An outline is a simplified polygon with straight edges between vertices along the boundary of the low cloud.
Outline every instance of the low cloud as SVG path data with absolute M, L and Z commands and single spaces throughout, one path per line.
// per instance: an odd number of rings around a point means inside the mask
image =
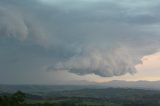
M 108 77 L 117 76 L 123 75 L 127 73 L 133 74 L 136 72 L 135 65 L 136 64 L 138 64 L 138 62 L 136 63 L 133 58 L 129 52 L 126 48 L 116 48 L 118 49 L 110 50 L 99 50 L 95 49 L 93 50 L 88 50 L 76 56 L 74 56 L 68 60 L 64 62 L 58 63 L 54 68 L 53 66 L 53 70 L 68 70 L 68 71 L 79 75 L 94 74 L 104 77 Z

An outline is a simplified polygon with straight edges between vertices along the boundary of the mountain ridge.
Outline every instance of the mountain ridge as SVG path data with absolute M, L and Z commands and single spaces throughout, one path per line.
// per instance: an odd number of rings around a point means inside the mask
M 136 89 L 153 90 L 160 90 L 160 81 L 142 81 L 144 80 L 138 81 L 128 81 L 118 80 L 114 80 L 109 82 L 103 83 L 91 83 L 87 85 L 88 84 L 80 85 L 39 85 L 29 84 L 31 85 L 27 84 L 21 85 L 16 84 L 18 85 L 1 84 L 0 85 L 0 92 L 16 92 L 17 90 L 21 90 L 25 92 L 31 93 L 35 92 L 33 93 L 40 92 L 44 92 L 61 91 L 77 90 L 89 88 L 89 89 L 93 89 L 110 88 L 131 88 Z
M 99 84 L 102 86 L 108 87 L 112 87 L 127 88 L 136 88 L 147 89 L 160 90 L 160 81 L 147 81 L 143 80 L 135 81 L 130 81 L 119 80 L 115 80 L 108 82 Z

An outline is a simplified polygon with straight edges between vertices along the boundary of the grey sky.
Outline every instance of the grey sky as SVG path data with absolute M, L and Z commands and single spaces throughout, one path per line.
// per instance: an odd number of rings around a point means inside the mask
M 159 51 L 160 31 L 159 33 L 160 21 L 159 8 L 160 4 L 158 0 L 149 1 L 145 0 L 123 0 L 119 1 L 115 0 L 42 0 L 0 0 L 0 74 L 0 83 L 29 83 L 48 84 L 69 83 L 70 80 L 74 80 L 87 75 L 96 75 L 102 77 L 108 77 L 121 76 L 127 74 L 136 74 L 136 65 L 141 63 L 143 56 L 149 55 Z

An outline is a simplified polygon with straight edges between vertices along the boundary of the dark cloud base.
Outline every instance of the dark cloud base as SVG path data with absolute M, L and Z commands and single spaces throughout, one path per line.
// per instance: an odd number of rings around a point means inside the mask
M 55 0 L 53 4 L 51 3 L 43 2 L 39 0 L 0 0 L 0 59 L 0 73 L 1 71 L 0 79 L 5 80 L 7 75 L 14 73 L 18 75 L 26 76 L 25 75 L 37 74 L 37 77 L 41 77 L 45 73 L 49 73 L 45 70 L 59 71 L 66 70 L 69 72 L 82 76 L 88 74 L 95 74 L 102 77 L 120 76 L 128 73 L 133 74 L 136 72 L 135 65 L 141 63 L 141 57 L 157 52 L 159 48 L 159 42 L 160 38 L 159 33 L 159 16 L 156 10 L 158 10 L 158 3 L 150 4 L 146 1 L 141 1 L 141 7 L 137 4 L 131 5 L 133 4 L 132 0 L 119 2 L 111 1 L 104 1 L 106 2 L 98 1 L 94 2 L 88 1 L 69 1 L 67 2 Z M 147 4 L 149 5 L 142 5 Z

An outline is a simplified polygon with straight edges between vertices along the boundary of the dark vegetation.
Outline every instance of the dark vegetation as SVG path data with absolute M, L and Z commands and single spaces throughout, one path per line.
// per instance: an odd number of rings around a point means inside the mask
M 20 91 L 18 91 L 15 93 L 10 94 L 5 93 L 1 93 L 0 100 L 0 106 L 160 106 L 160 91 L 152 90 L 129 89 L 113 88 L 107 88 L 105 89 L 88 89 L 74 90 L 56 91 L 45 93 L 45 94 L 41 92 L 34 94 L 28 93 L 24 93 Z
M 23 92 L 19 91 L 18 91 L 12 95 L 8 96 L 4 95 L 0 97 L 0 106 L 25 106 L 26 105 L 25 100 L 25 94 Z

